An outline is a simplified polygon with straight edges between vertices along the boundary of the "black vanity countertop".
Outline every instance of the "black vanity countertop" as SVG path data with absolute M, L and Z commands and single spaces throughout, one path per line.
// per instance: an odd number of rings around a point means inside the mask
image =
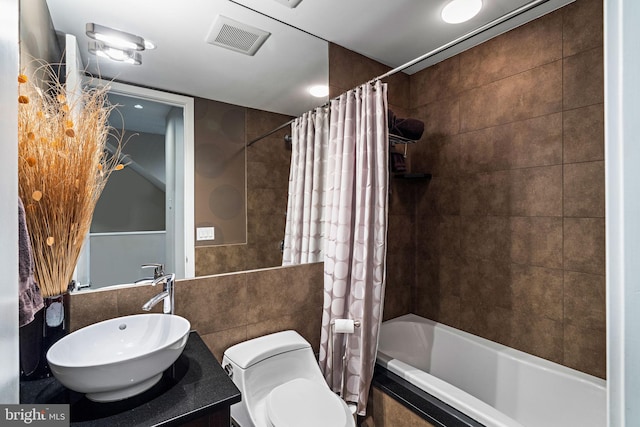
M 81 427 L 103 427 L 124 426 L 128 427 L 177 426 L 221 410 L 228 410 L 229 406 L 241 400 L 242 395 L 196 332 L 191 332 L 184 351 L 174 364 L 164 372 L 162 379 L 155 386 L 141 394 L 121 401 L 108 403 L 98 403 L 90 401 L 82 394 L 68 390 L 52 377 L 33 381 L 22 381 L 20 385 L 20 398 L 22 404 L 70 404 L 71 425 Z

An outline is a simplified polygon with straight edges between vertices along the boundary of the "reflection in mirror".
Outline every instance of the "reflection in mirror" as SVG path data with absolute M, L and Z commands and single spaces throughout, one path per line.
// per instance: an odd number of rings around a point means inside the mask
M 280 243 L 283 238 L 287 200 L 289 163 L 291 153 L 286 147 L 284 139 L 285 129 L 266 138 L 247 149 L 242 149 L 246 154 L 246 220 L 247 238 L 245 244 L 196 246 L 196 276 L 280 266 L 282 262 Z M 246 124 L 244 141 L 248 141 L 265 133 L 291 119 L 291 116 L 254 109 L 245 109 Z M 199 147 L 196 143 L 196 216 L 200 213 L 200 203 L 211 206 L 216 190 L 208 185 L 199 186 L 204 181 L 198 170 L 198 159 Z M 229 141 L 229 151 L 237 150 L 237 145 Z M 219 217 L 217 222 L 222 225 L 227 219 Z M 196 131 L 203 124 L 196 119 Z M 196 227 L 201 223 L 196 218 Z M 196 110 L 199 104 L 197 99 Z M 204 195 L 199 192 L 204 191 Z
M 172 158 L 166 156 L 165 148 L 173 143 L 166 140 L 174 136 L 167 129 L 176 126 L 182 126 L 183 109 L 166 104 L 139 99 L 117 94 L 111 94 L 108 102 L 119 107 L 110 116 L 110 126 L 117 130 L 122 130 L 122 140 L 126 142 L 123 148 L 120 163 L 127 166 L 119 173 L 111 176 L 97 204 L 93 217 L 89 238 L 85 245 L 89 252 L 89 276 L 80 281 L 80 286 L 89 283 L 93 289 L 114 284 L 129 283 L 140 277 L 142 264 L 151 262 L 164 264 L 168 269 L 165 246 L 172 244 L 174 237 L 167 235 L 166 218 L 166 170 L 175 166 L 166 162 Z
M 326 101 L 326 97 L 320 101 L 306 92 L 307 87 L 328 82 L 328 61 L 326 41 L 228 0 L 191 0 L 187 7 L 179 2 L 164 0 L 112 0 L 108 2 L 79 2 L 75 0 L 46 0 L 56 32 L 76 35 L 83 63 L 92 75 L 127 83 L 246 107 L 292 115 L 298 115 Z M 86 35 L 86 23 L 94 23 L 140 36 L 154 44 L 156 48 L 140 51 L 141 66 L 114 61 L 90 53 L 90 43 L 95 41 Z M 241 25 L 270 33 L 268 37 L 253 55 L 223 47 L 215 42 L 215 24 L 226 17 Z M 225 38 L 225 33 L 220 33 L 220 39 L 229 45 L 242 43 L 241 35 L 253 36 L 239 27 L 227 27 L 229 37 Z M 274 6 L 283 7 L 274 1 Z
M 246 109 L 236 105 L 197 98 L 195 104 L 196 156 L 194 160 L 195 178 L 196 182 L 195 189 L 196 247 L 243 245 L 247 243 L 246 188 L 245 172 L 246 166 L 245 134 L 246 124 Z
M 159 263 L 181 278 L 193 276 L 193 234 L 185 232 L 193 227 L 193 184 L 184 168 L 192 162 L 193 142 L 193 99 L 123 84 L 99 82 L 110 86 L 109 101 L 118 108 L 110 115 L 110 124 L 124 142 L 120 161 L 127 166 L 117 174 L 111 176 L 96 206 L 89 236 L 86 240 L 78 266 L 76 279 L 80 288 L 89 286 L 94 289 L 112 285 L 132 283 L 143 276 L 142 264 Z
M 328 96 L 317 98 L 306 92 L 309 86 L 328 83 L 328 42 L 228 0 L 199 1 L 190 8 L 166 6 L 159 7 L 157 2 L 141 1 L 133 11 L 129 2 L 118 0 L 105 4 L 64 0 L 46 0 L 56 32 L 76 35 L 82 63 L 89 73 L 120 82 L 188 95 L 194 99 L 195 115 L 192 121 L 195 130 L 194 161 L 186 167 L 186 175 L 194 177 L 195 210 L 191 215 L 196 227 L 192 226 L 184 233 L 192 238 L 190 262 L 195 274 L 200 275 L 275 266 L 281 263 L 280 243 L 283 234 L 289 154 L 282 142 L 283 133 L 262 141 L 264 145 L 247 154 L 244 146 L 247 141 L 326 101 Z M 139 34 L 155 43 L 156 49 L 142 51 L 142 65 L 134 66 L 109 61 L 89 54 L 85 25 L 91 22 Z M 270 36 L 252 57 L 205 42 L 217 16 L 225 16 L 268 32 Z M 125 203 L 119 203 L 121 211 L 108 213 L 96 212 L 95 239 L 99 239 L 98 233 L 105 233 L 104 220 L 125 222 L 134 213 L 126 213 Z M 123 271 L 120 278 L 99 280 L 105 284 L 130 283 L 142 274 L 135 261 L 130 268 L 137 268 L 137 274 Z M 91 261 L 82 260 L 87 272 L 96 260 L 103 258 L 90 243 Z M 147 225 L 145 233 L 155 233 L 159 227 Z M 112 263 L 100 270 L 117 270 Z M 92 278 L 92 287 L 102 286 Z M 133 138 L 128 145 L 136 147 Z M 122 224 L 112 229 L 123 230 Z M 143 262 L 158 262 L 146 258 Z M 86 277 L 79 282 L 88 283 Z M 149 206 L 160 202 L 149 202 Z

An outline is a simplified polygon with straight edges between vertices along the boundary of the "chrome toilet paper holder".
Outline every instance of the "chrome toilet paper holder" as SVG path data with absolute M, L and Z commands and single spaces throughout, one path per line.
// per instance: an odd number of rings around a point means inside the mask
M 335 332 L 334 331 L 336 320 L 352 320 L 350 319 L 332 319 L 330 322 L 328 342 L 328 347 L 327 351 L 331 361 L 332 366 L 335 366 L 334 351 L 334 336 Z M 342 363 L 341 382 L 340 391 L 340 395 L 344 400 L 345 390 L 345 371 L 346 365 L 345 361 L 346 355 L 344 351 L 346 348 L 346 338 L 343 346 Z M 353 320 L 354 325 L 354 329 L 361 327 L 361 320 Z M 350 335 L 350 333 L 344 332 L 336 332 L 338 333 L 342 333 L 346 335 Z

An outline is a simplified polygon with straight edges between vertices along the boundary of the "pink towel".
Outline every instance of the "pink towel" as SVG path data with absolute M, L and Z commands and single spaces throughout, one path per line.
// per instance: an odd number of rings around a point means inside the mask
M 19 270 L 19 326 L 21 327 L 26 325 L 33 321 L 35 313 L 42 309 L 44 305 L 41 294 L 33 273 L 34 270 L 32 253 L 28 231 L 26 225 L 24 205 L 19 197 L 18 222 L 18 230 Z

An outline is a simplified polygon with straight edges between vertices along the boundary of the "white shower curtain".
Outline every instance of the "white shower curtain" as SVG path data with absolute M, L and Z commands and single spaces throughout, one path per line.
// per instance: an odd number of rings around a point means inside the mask
M 292 153 L 289 179 L 288 202 L 286 218 L 283 258 L 283 265 L 291 265 L 316 262 L 322 261 L 323 233 L 323 217 L 327 151 L 329 136 L 329 116 L 328 109 L 320 107 L 296 119 L 292 125 Z
M 368 83 L 344 94 L 338 99 L 331 102 L 330 128 L 325 217 L 327 222 L 324 255 L 324 303 L 321 339 L 320 364 L 329 386 L 347 401 L 357 402 L 358 414 L 364 415 L 376 357 L 379 326 L 382 318 L 385 278 L 388 195 L 388 140 L 387 117 L 387 85 L 377 81 L 373 85 Z M 353 319 L 361 322 L 353 334 L 333 334 L 333 356 L 328 355 L 331 322 L 336 319 Z

